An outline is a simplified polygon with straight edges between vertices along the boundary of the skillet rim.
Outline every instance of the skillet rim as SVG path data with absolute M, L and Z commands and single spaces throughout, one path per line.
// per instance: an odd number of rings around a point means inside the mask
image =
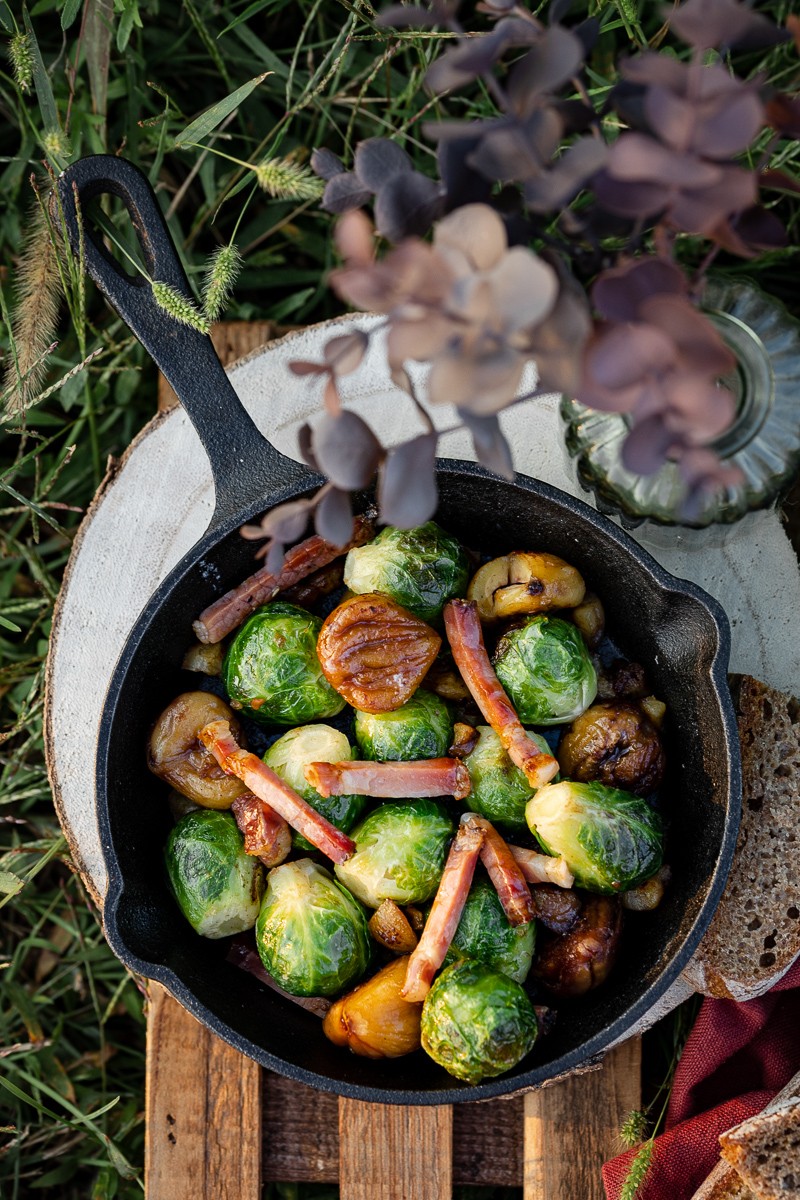
M 479 1101 L 532 1089 L 574 1070 L 622 1039 L 667 991 L 692 956 L 712 918 L 726 884 L 736 846 L 741 809 L 741 770 L 737 724 L 727 681 L 730 640 L 729 621 L 720 603 L 696 584 L 672 575 L 627 533 L 581 499 L 525 475 L 516 473 L 510 485 L 547 500 L 590 525 L 619 551 L 628 554 L 646 571 L 660 591 L 689 597 L 708 613 L 717 633 L 717 647 L 707 672 L 722 722 L 728 785 L 721 840 L 715 866 L 706 886 L 705 895 L 685 936 L 647 989 L 604 1029 L 551 1062 L 514 1076 L 502 1075 L 475 1085 L 461 1085 L 418 1091 L 406 1088 L 389 1089 L 337 1080 L 274 1056 L 227 1024 L 197 999 L 189 986 L 169 967 L 145 961 L 129 950 L 117 923 L 117 911 L 126 887 L 114 847 L 108 801 L 109 786 L 106 762 L 120 694 L 131 662 L 148 635 L 150 623 L 179 579 L 211 549 L 257 513 L 266 511 L 261 499 L 220 523 L 214 523 L 170 572 L 150 597 L 129 633 L 109 683 L 99 725 L 96 764 L 96 804 L 102 851 L 108 874 L 108 885 L 103 908 L 103 926 L 107 941 L 118 958 L 133 971 L 161 983 L 179 1003 L 219 1037 L 266 1068 L 320 1090 L 363 1101 L 394 1104 L 431 1105 Z M 451 459 L 436 459 L 437 475 L 474 476 L 497 484 L 497 477 L 475 463 Z M 314 476 L 310 473 L 279 489 L 270 499 L 270 508 L 314 486 Z

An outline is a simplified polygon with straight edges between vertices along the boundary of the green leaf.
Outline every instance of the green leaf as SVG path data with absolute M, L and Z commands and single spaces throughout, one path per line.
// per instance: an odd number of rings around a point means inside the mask
M 60 123 L 54 95 L 49 76 L 45 67 L 28 11 L 27 6 L 23 6 L 23 19 L 26 31 L 30 38 L 30 47 L 33 59 L 33 79 L 45 130 L 60 130 Z
M 10 895 L 15 895 L 22 889 L 24 882 L 22 878 L 12 872 L 0 869 L 0 891 Z M 18 631 L 18 628 L 0 618 L 3 624 Z
M 175 140 L 175 147 L 188 143 L 195 143 L 205 137 L 211 132 L 253 92 L 256 87 L 272 72 L 266 72 L 253 78 L 219 102 L 213 105 L 187 126 Z
M 82 0 L 66 0 L 63 8 L 61 12 L 61 28 L 65 31 L 72 25 L 79 13 L 82 5 Z
M 0 626 L 12 632 L 18 633 L 22 632 L 20 627 L 0 614 Z M 2 883 L 0 883 L 0 888 L 2 888 Z

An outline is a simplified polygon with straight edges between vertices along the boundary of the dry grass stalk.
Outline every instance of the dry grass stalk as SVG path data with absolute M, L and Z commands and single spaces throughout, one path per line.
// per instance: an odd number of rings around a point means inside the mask
M 7 413 L 22 412 L 36 396 L 46 369 L 46 358 L 54 338 L 61 295 L 61 287 L 55 248 L 44 212 L 38 203 L 33 211 L 25 244 L 18 263 L 16 282 L 16 300 L 12 320 L 12 360 L 7 367 L 4 387 Z

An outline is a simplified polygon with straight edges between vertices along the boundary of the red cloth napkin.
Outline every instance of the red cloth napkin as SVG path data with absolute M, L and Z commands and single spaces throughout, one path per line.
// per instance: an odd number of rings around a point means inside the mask
M 767 995 L 744 1003 L 706 998 L 677 1065 L 663 1134 L 656 1138 L 651 1168 L 635 1200 L 689 1200 L 719 1159 L 718 1136 L 725 1130 L 760 1111 L 800 1069 L 800 959 Z M 617 1200 L 637 1150 L 631 1150 L 609 1161 L 602 1170 L 607 1200 Z

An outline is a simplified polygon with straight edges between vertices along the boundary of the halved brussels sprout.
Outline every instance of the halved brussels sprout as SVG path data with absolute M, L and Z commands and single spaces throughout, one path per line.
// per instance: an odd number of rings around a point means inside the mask
M 306 765 L 313 762 L 339 762 L 353 759 L 353 751 L 345 734 L 328 725 L 312 724 L 290 730 L 271 745 L 263 757 L 264 762 L 331 823 L 344 832 L 348 832 L 361 815 L 366 805 L 366 797 L 359 795 L 345 795 L 323 798 L 312 785 L 307 782 L 304 772 Z M 306 850 L 314 849 L 301 834 L 293 832 L 292 843 L 295 848 Z
M 392 899 L 399 905 L 425 902 L 435 893 L 443 869 L 449 841 L 453 833 L 453 823 L 441 804 L 428 798 L 381 805 L 365 818 L 350 834 L 356 844 L 356 852 L 346 862 L 336 865 L 335 872 L 338 879 L 363 903 L 376 910 L 385 899 Z
M 431 1057 L 451 1074 L 471 1084 L 476 1084 L 484 1078 L 497 1076 L 512 1068 L 532 1049 L 538 1033 L 538 1021 L 529 997 L 517 982 L 479 963 L 461 962 L 446 968 L 434 983 L 423 1005 L 421 1028 L 422 1046 Z
M 453 722 L 447 706 L 439 696 L 419 688 L 408 702 L 393 711 L 384 713 L 355 712 L 355 737 L 364 759 L 379 761 L 404 761 L 439 758 L 447 755 L 453 730 Z
M 300 859 L 274 868 L 267 876 L 267 889 L 256 924 L 257 947 L 264 966 L 277 983 L 293 996 L 327 996 L 341 992 L 364 973 L 370 961 L 371 947 L 365 914 L 358 903 L 325 869 L 308 859 Z
M 202 809 L 187 813 L 171 831 L 165 850 L 165 861 L 171 887 L 182 913 L 198 934 L 210 938 L 221 938 L 245 931 L 253 926 L 258 915 L 264 888 L 264 871 L 260 863 L 244 852 L 242 836 L 233 817 L 224 812 Z
M 376 592 L 386 594 L 424 621 L 432 621 L 440 616 L 446 602 L 451 598 L 465 595 L 468 578 L 468 560 L 465 552 L 457 540 L 449 536 L 432 520 L 409 531 L 387 527 L 370 543 L 350 550 L 345 561 L 344 580 L 346 586 L 356 594 Z
M 232 703 L 245 711 L 258 722 L 295 725 L 337 715 L 344 707 L 345 701 L 325 678 L 318 659 L 316 645 L 322 623 L 321 619 L 294 605 L 281 601 L 272 601 L 256 611 L 237 632 L 226 654 L 222 672 L 224 684 Z
M 520 769 L 511 761 L 496 732 L 488 726 L 477 726 L 478 742 L 464 760 L 470 776 L 472 788 L 469 800 L 470 808 L 491 821 L 516 829 L 525 828 L 525 807 L 535 792 Z M 547 743 L 541 736 L 532 731 L 528 731 L 530 737 L 544 753 L 550 753 Z
M 571 721 L 591 704 L 597 694 L 597 678 L 595 669 L 579 631 L 573 624 L 559 618 L 537 616 L 526 621 L 522 626 L 509 630 L 499 641 L 493 661 L 496 673 L 512 701 L 523 724 L 554 725 Z
M 445 962 L 449 963 L 461 959 L 477 961 L 505 975 L 521 984 L 525 981 L 530 969 L 536 941 L 536 924 L 533 920 L 514 927 L 506 916 L 494 886 L 485 878 L 474 880 L 471 888 Z
M 654 874 L 661 867 L 663 852 L 663 835 L 661 817 L 645 800 L 624 791 L 595 782 L 583 783 L 563 781 L 540 788 L 527 806 L 526 817 L 529 827 L 547 853 L 564 856 L 577 886 L 605 894 L 616 894 L 633 888 Z

